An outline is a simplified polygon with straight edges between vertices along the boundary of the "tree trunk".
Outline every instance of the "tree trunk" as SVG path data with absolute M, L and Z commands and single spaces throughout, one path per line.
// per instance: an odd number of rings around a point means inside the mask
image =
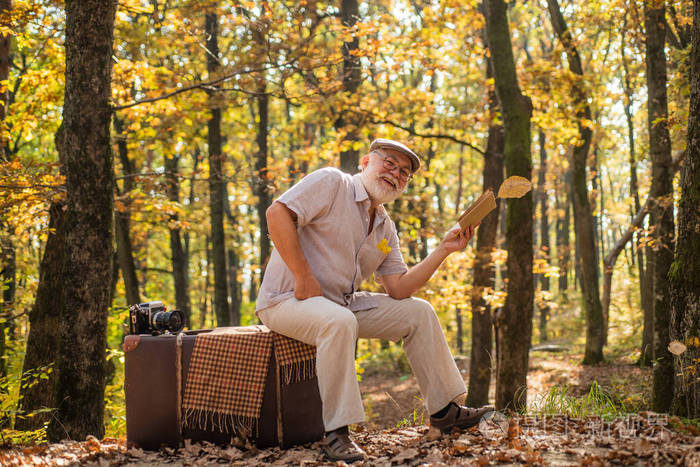
M 240 265 L 238 256 L 233 248 L 227 248 L 229 292 L 231 295 L 230 307 L 231 325 L 236 326 L 240 326 L 241 320 L 242 290 L 237 276 Z
M 189 261 L 184 248 L 181 233 L 181 229 L 178 227 L 169 228 L 172 271 L 173 276 L 176 308 L 180 310 L 184 313 L 187 325 L 191 326 L 191 310 L 189 292 L 189 286 L 188 267 Z M 175 155 L 168 158 L 166 154 L 165 161 L 166 181 L 167 185 L 166 192 L 169 200 L 175 203 L 179 203 L 179 182 L 178 169 L 179 157 Z M 170 218 L 172 222 L 177 223 L 179 219 L 177 215 L 172 215 Z
M 646 286 L 641 291 L 641 304 L 643 315 L 643 322 L 642 341 L 640 351 L 640 357 L 637 363 L 641 367 L 651 366 L 654 358 L 654 321 L 653 308 L 651 302 L 652 290 L 653 282 L 647 279 L 651 276 L 646 270 L 648 267 L 648 257 L 641 254 L 642 247 L 638 246 L 639 251 L 638 262 L 647 259 L 647 264 L 639 266 L 640 282 L 640 286 Z
M 214 274 L 214 309 L 217 322 L 217 326 L 230 326 L 230 320 L 228 300 L 224 220 L 225 185 L 223 178 L 223 156 L 222 152 L 220 95 L 214 91 L 209 91 L 211 110 L 211 115 L 208 121 L 209 171 L 211 239 Z M 205 27 L 207 54 L 207 68 L 210 78 L 214 77 L 219 69 L 218 30 L 218 15 L 214 13 L 205 13 Z
M 231 324 L 234 326 L 239 326 L 241 322 L 242 290 L 241 284 L 238 275 L 241 266 L 239 257 L 237 253 L 238 235 L 235 228 L 238 220 L 230 208 L 230 204 L 228 202 L 224 205 L 226 218 L 234 228 L 235 241 L 227 249 L 227 266 L 228 288 L 230 295 L 230 308 L 229 312 L 231 317 Z M 228 192 L 225 197 L 228 199 Z
M 268 235 L 266 212 L 271 203 L 270 182 L 270 177 L 267 166 L 268 152 L 268 105 L 269 99 L 266 93 L 266 86 L 264 78 L 259 87 L 260 96 L 256 97 L 258 112 L 258 129 L 256 139 L 258 150 L 255 165 L 256 180 L 255 181 L 255 193 L 257 197 L 257 211 L 260 224 L 259 247 L 259 253 L 260 277 L 262 278 L 271 250 L 270 239 Z
M 581 261 L 581 285 L 583 294 L 586 320 L 586 338 L 584 364 L 594 364 L 603 360 L 603 348 L 604 336 L 602 307 L 599 292 L 597 253 L 595 241 L 595 224 L 588 196 L 586 172 L 586 163 L 593 132 L 590 127 L 591 113 L 586 94 L 580 82 L 574 82 L 573 87 L 573 98 L 576 108 L 577 123 L 580 143 L 573 150 L 573 193 L 574 218 L 578 255 Z M 566 51 L 570 70 L 582 79 L 583 71 L 580 59 L 572 37 L 563 17 L 557 0 L 547 0 L 552 25 Z
M 428 256 L 428 246 L 429 238 L 427 234 L 427 229 L 429 228 L 430 206 L 432 202 L 432 196 L 428 195 L 432 177 L 424 177 L 423 193 L 419 198 L 421 207 L 419 216 L 420 228 L 420 241 L 419 260 L 421 261 Z M 430 173 L 431 163 L 436 154 L 432 142 L 429 142 L 428 148 L 424 162 L 425 172 Z M 436 92 L 437 86 L 436 74 L 431 74 L 430 87 L 430 91 L 433 95 Z M 426 126 L 428 130 L 432 129 L 435 124 L 433 116 L 430 116 Z
M 593 185 L 593 190 L 599 194 L 599 216 L 593 215 L 594 225 L 598 226 L 597 244 L 599 248 L 596 251 L 596 275 L 600 280 L 600 258 L 604 257 L 606 238 L 602 220 L 604 209 L 604 191 L 602 178 L 598 169 L 598 148 L 596 143 L 593 149 L 593 156 L 594 164 L 592 168 L 595 172 L 594 180 L 598 179 L 598 183 Z M 608 326 L 609 320 L 608 309 L 603 308 L 601 301 L 601 306 L 603 322 L 602 327 L 602 345 L 607 347 L 608 341 Z M 595 196 L 592 203 L 592 207 L 595 212 Z
M 591 188 L 589 195 L 589 202 L 591 209 L 591 213 L 593 225 L 594 239 L 594 245 L 596 246 L 595 255 L 596 273 L 600 278 L 600 271 L 598 267 L 599 259 L 601 255 L 600 250 L 604 241 L 601 228 L 600 217 L 596 213 L 596 207 L 602 186 L 599 179 L 597 159 L 597 148 L 595 144 L 589 154 L 593 157 L 587 157 L 589 164 L 589 168 L 588 172 L 590 176 L 586 178 L 590 180 Z M 603 318 L 605 324 L 605 316 Z
M 570 174 L 570 169 L 568 169 L 564 177 L 564 183 L 562 189 L 565 193 L 560 204 L 558 196 L 557 199 L 557 254 L 559 271 L 558 288 L 559 293 L 564 301 L 567 302 L 568 278 L 570 266 L 570 213 L 571 199 L 569 195 L 569 190 L 565 188 L 570 186 L 571 177 Z
M 700 380 L 697 376 L 698 363 L 700 359 L 700 346 L 697 341 L 700 334 L 700 217 L 697 210 L 700 205 L 700 0 L 694 0 L 694 14 L 690 60 L 690 102 L 686 156 L 681 175 L 681 196 L 678 209 L 678 235 L 674 262 L 669 272 L 671 303 L 671 338 L 686 343 L 688 351 L 675 358 L 675 380 L 673 400 L 671 411 L 676 414 L 691 419 L 700 418 Z
M 532 193 L 518 199 L 508 199 L 506 224 L 507 272 L 508 277 L 506 302 L 502 313 L 498 315 L 496 405 L 500 409 L 507 407 L 517 410 L 527 407 L 527 376 L 532 327 L 533 305 L 533 268 L 532 216 L 533 206 Z M 511 42 L 505 2 L 501 0 L 487 0 L 485 4 L 488 45 L 492 60 L 496 92 L 502 112 L 505 131 L 504 157 L 507 176 L 516 175 L 531 179 L 530 124 L 532 106 L 530 99 L 522 95 L 518 84 Z
M 538 176 L 538 180 L 540 212 L 540 254 L 549 266 L 550 260 L 550 249 L 549 226 L 547 199 L 546 179 L 547 165 L 546 141 L 544 132 L 540 128 L 539 133 L 540 159 L 540 168 Z M 544 342 L 548 340 L 547 325 L 549 319 L 550 309 L 546 302 L 543 299 L 539 305 L 540 311 L 539 329 L 540 335 L 540 341 Z M 550 283 L 549 276 L 545 273 L 540 274 L 540 290 L 548 292 L 550 289 Z
M 428 256 L 428 243 L 429 239 L 427 233 L 430 224 L 429 215 L 429 206 L 432 200 L 430 196 L 420 196 L 420 213 L 418 217 L 420 225 L 419 235 L 420 239 L 419 260 L 420 262 Z M 425 166 L 426 173 L 430 171 L 430 162 L 435 153 L 431 143 L 427 152 L 427 158 Z M 425 177 L 423 189 L 423 193 L 428 193 L 430 185 L 430 177 Z
M 211 271 L 210 266 L 212 263 L 212 257 L 211 243 L 208 235 L 205 238 L 205 262 L 203 274 L 205 279 L 204 292 L 201 297 L 200 308 L 200 323 L 199 328 L 202 329 L 206 328 L 206 319 L 208 312 L 208 303 L 207 298 L 209 295 L 209 290 L 211 283 L 210 276 L 211 278 Z
M 31 378 L 38 371 L 44 371 L 51 368 L 48 379 L 29 379 L 20 386 L 20 407 L 21 415 L 16 418 L 15 430 L 35 430 L 42 427 L 51 417 L 51 412 L 39 413 L 30 417 L 22 417 L 37 410 L 55 407 L 54 396 L 56 377 L 55 361 L 58 351 L 60 318 L 59 313 L 62 308 L 60 301 L 65 280 L 60 273 L 63 262 L 64 212 L 65 203 L 61 202 L 51 204 L 49 229 L 53 229 L 49 234 L 40 267 L 40 279 L 35 302 L 29 316 L 30 326 L 23 368 L 23 378 Z M 31 381 L 37 384 L 23 384 Z
M 668 272 L 673 259 L 673 239 L 674 233 L 671 143 L 667 123 L 668 118 L 666 85 L 665 26 L 665 6 L 663 0 L 650 0 L 645 6 L 646 54 L 648 101 L 647 105 L 648 111 L 649 144 L 652 165 L 651 202 L 651 218 L 653 245 L 652 259 L 654 271 L 653 276 L 653 297 L 655 357 L 652 400 L 653 409 L 658 412 L 668 412 L 673 396 L 673 361 L 667 347 L 669 343 L 669 328 L 670 316 Z
M 645 239 L 644 256 L 645 260 L 644 275 L 644 283 L 646 286 L 642 293 L 642 302 L 648 305 L 643 311 L 643 349 L 650 359 L 645 362 L 639 362 L 643 366 L 649 366 L 653 365 L 655 348 L 654 339 L 654 320 L 653 297 L 654 285 L 653 281 L 654 269 L 654 264 L 652 260 L 652 249 L 649 245 L 650 235 L 645 232 Z
M 258 283 L 261 283 L 271 250 L 271 245 L 268 233 L 266 211 L 272 202 L 270 189 L 271 179 L 268 167 L 269 103 L 269 96 L 267 92 L 267 82 L 264 74 L 259 74 L 255 76 L 256 82 L 257 94 L 255 98 L 255 103 L 257 110 L 257 130 L 256 135 L 257 151 L 254 169 L 253 191 L 257 199 L 256 208 L 260 225 L 259 234 L 259 279 Z M 266 36 L 266 30 L 262 24 L 251 31 L 258 50 L 258 55 L 263 57 L 266 52 L 267 45 Z M 256 295 L 255 282 L 251 279 L 251 298 Z M 251 106 L 251 113 L 255 116 Z
M 340 114 L 334 123 L 336 130 L 345 132 L 344 142 L 350 146 L 340 153 L 340 169 L 348 173 L 357 173 L 359 163 L 359 150 L 353 148 L 353 144 L 359 140 L 357 124 L 347 111 L 345 104 L 341 109 Z M 345 102 L 351 102 L 360 84 L 361 78 L 361 66 L 360 57 L 353 53 L 359 49 L 359 39 L 353 34 L 352 41 L 344 42 L 342 47 L 343 63 L 342 78 Z M 340 16 L 343 27 L 350 30 L 359 19 L 359 9 L 357 0 L 341 0 Z
M 31 417 L 24 416 L 38 410 L 55 407 L 54 396 L 57 370 L 55 366 L 59 343 L 60 314 L 63 307 L 63 294 L 64 278 L 62 274 L 64 260 L 65 222 L 65 200 L 51 203 L 50 210 L 49 232 L 39 270 L 40 277 L 35 302 L 29 314 L 29 330 L 22 372 L 23 378 L 32 376 L 37 370 L 42 371 L 51 368 L 48 379 L 36 379 L 34 385 L 23 383 L 20 387 L 19 414 L 15 421 L 15 430 L 35 430 L 42 427 L 51 417 L 50 413 L 39 413 Z M 63 143 L 63 125 L 56 132 L 55 144 L 62 170 L 65 166 L 65 153 Z
M 195 185 L 195 180 L 199 164 L 202 156 L 199 147 L 195 147 L 193 154 L 192 173 L 189 182 L 190 184 L 188 197 L 190 206 L 194 206 L 196 198 Z M 189 231 L 186 231 L 182 234 L 184 246 L 184 251 L 183 253 L 186 264 L 185 265 L 185 271 L 187 282 L 187 288 L 188 288 L 186 296 L 189 303 L 190 313 L 192 313 L 192 308 L 189 289 L 189 278 L 190 250 L 190 236 Z M 200 295 L 206 295 L 207 292 L 205 287 L 204 293 Z M 193 326 L 191 320 L 189 326 Z
M 93 0 L 66 1 L 65 44 L 66 65 L 63 122 L 65 134 L 65 164 L 67 203 L 65 215 L 65 259 L 62 269 L 64 306 L 60 314 L 60 339 L 57 367 L 56 398 L 58 409 L 46 431 L 51 442 L 67 438 L 82 440 L 90 433 L 99 439 L 104 436 L 104 408 L 106 329 L 112 268 L 113 242 L 112 230 L 114 177 L 110 138 L 110 105 L 113 33 L 116 3 Z
M 484 298 L 486 291 L 495 287 L 495 268 L 492 258 L 492 253 L 496 245 L 496 238 L 498 227 L 498 208 L 495 213 L 484 218 L 477 232 L 477 248 L 474 262 L 473 283 L 471 298 L 472 318 L 472 337 L 468 393 L 466 402 L 468 406 L 477 407 L 487 404 L 489 388 L 491 378 L 493 337 L 491 308 Z M 505 135 L 503 126 L 495 123 L 499 107 L 494 89 L 489 89 L 489 108 L 491 119 L 488 132 L 486 152 L 484 156 L 483 189 L 492 188 L 496 193 L 503 180 L 504 150 Z M 488 59 L 487 66 L 487 80 L 493 76 L 492 67 Z M 501 204 L 498 197 L 497 204 Z
M 115 212 L 115 228 L 118 264 L 121 270 L 125 288 L 127 304 L 132 305 L 141 302 L 139 290 L 139 285 L 133 253 L 133 247 L 130 236 L 130 200 L 127 199 Z M 128 156 L 126 137 L 123 133 L 123 121 L 114 114 L 113 123 L 117 140 L 118 153 L 124 175 L 123 189 L 121 194 L 116 183 L 115 185 L 117 192 L 121 196 L 128 198 L 134 187 L 134 177 L 136 170 Z
M 627 29 L 627 17 L 625 13 L 623 27 L 621 31 L 621 57 L 624 74 L 624 85 L 625 95 L 624 108 L 628 131 L 630 175 L 630 194 L 634 201 L 634 213 L 639 212 L 641 208 L 638 187 L 634 124 L 632 108 L 634 91 L 632 87 L 625 51 L 625 33 Z M 641 350 L 640 357 L 638 363 L 641 367 L 651 365 L 653 358 L 653 312 L 652 305 L 647 300 L 647 287 L 643 249 L 640 240 L 641 223 L 632 240 L 632 248 L 636 252 L 640 293 L 640 299 L 644 317 Z
M 139 285 L 133 258 L 133 251 L 129 235 L 130 229 L 130 215 L 126 212 L 117 211 L 115 214 L 115 229 L 117 249 L 117 259 L 119 267 L 121 271 L 125 286 L 126 300 L 129 305 L 140 303 Z
M 258 274 L 256 274 L 255 269 L 251 263 L 251 273 L 249 278 L 249 282 L 248 301 L 251 303 L 255 302 L 257 298 L 257 288 L 259 283 L 258 278 Z M 251 246 L 255 244 L 255 236 L 253 232 L 249 232 L 249 238 Z M 250 248 L 252 249 L 251 254 L 252 256 L 254 253 L 254 248 Z

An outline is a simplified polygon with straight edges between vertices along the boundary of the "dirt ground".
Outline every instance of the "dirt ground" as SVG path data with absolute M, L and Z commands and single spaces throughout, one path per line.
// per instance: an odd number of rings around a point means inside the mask
M 530 406 L 535 405 L 555 385 L 569 388 L 569 395 L 578 396 L 588 393 L 594 381 L 607 391 L 618 396 L 631 409 L 645 409 L 645 402 L 650 400 L 651 388 L 651 372 L 649 368 L 641 369 L 636 365 L 614 361 L 595 366 L 581 366 L 582 355 L 533 352 L 530 357 L 530 365 L 528 375 L 528 401 Z M 368 429 L 381 429 L 426 423 L 429 415 L 425 412 L 416 380 L 412 375 L 405 375 L 388 378 L 380 373 L 374 373 L 370 376 L 364 377 L 360 384 L 365 404 Z M 468 385 L 469 358 L 457 357 L 456 363 Z M 492 378 L 489 400 L 494 401 L 495 385 L 495 378 Z

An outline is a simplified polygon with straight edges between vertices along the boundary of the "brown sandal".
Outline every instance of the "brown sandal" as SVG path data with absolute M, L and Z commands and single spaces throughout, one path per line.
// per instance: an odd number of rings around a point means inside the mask
M 450 433 L 454 427 L 465 429 L 477 425 L 484 416 L 495 411 L 494 406 L 484 406 L 480 408 L 471 408 L 459 405 L 453 402 L 448 405 L 448 412 L 443 417 L 439 418 L 432 416 L 430 418 L 430 425 L 438 429 L 444 434 Z
M 365 459 L 366 455 L 364 451 L 350 438 L 349 434 L 335 431 L 333 431 L 327 435 L 320 443 L 323 450 L 330 459 L 336 461 L 344 461 L 349 463 Z

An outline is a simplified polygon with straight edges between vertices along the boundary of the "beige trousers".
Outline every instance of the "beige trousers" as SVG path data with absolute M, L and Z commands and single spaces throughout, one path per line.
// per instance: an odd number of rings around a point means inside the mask
M 374 294 L 378 307 L 367 311 L 353 312 L 323 297 L 313 297 L 302 301 L 292 298 L 258 312 L 259 317 L 266 326 L 276 332 L 317 347 L 316 363 L 319 389 L 323 405 L 323 419 L 326 431 L 365 421 L 364 411 L 355 370 L 354 351 L 357 338 L 378 338 L 396 341 L 403 339 L 403 346 L 408 360 L 417 379 L 427 410 L 431 414 L 436 412 L 466 392 L 466 387 L 449 349 L 436 314 L 431 305 L 427 301 L 416 298 L 396 300 L 384 294 Z

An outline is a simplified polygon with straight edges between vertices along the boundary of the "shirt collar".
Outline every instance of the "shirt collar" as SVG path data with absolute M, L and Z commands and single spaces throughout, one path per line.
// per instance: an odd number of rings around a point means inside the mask
M 360 202 L 370 199 L 363 184 L 361 179 L 361 175 L 362 174 L 358 173 L 352 176 L 352 181 L 354 186 L 355 202 Z

